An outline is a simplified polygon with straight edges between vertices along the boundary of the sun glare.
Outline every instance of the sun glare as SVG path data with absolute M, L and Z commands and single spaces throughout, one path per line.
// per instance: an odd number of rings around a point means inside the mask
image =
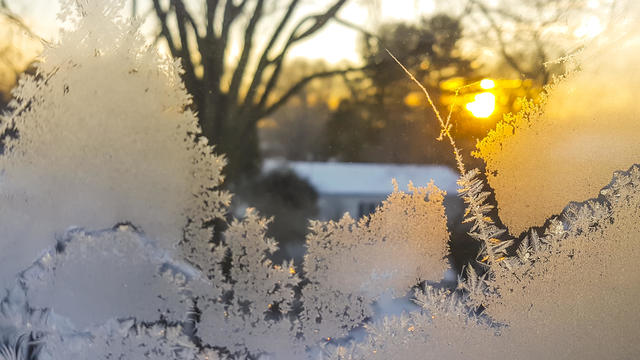
M 600 20 L 600 19 L 595 16 L 589 16 L 583 20 L 581 24 L 574 32 L 574 36 L 581 38 L 592 38 L 598 35 L 604 30 L 604 26 Z
M 480 81 L 480 86 L 481 88 L 486 90 L 491 89 L 495 87 L 495 83 L 493 80 L 489 79 L 484 79 Z
M 495 108 L 495 101 L 496 103 L 495 95 L 489 92 L 486 92 L 475 95 L 474 101 L 466 104 L 466 109 L 472 113 L 474 117 L 479 118 L 486 118 L 490 116 L 493 112 Z

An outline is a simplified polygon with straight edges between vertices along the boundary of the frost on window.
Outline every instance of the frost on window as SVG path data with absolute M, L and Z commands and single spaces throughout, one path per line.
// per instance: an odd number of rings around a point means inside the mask
M 349 359 L 372 359 L 376 360 L 393 359 L 451 359 L 478 358 L 478 353 L 487 358 L 496 358 L 500 355 L 504 356 L 503 349 L 491 349 L 491 345 L 497 345 L 495 331 L 485 320 L 477 317 L 472 308 L 466 307 L 463 299 L 449 292 L 428 288 L 417 293 L 416 301 L 425 308 L 421 311 L 386 317 L 366 325 L 367 336 L 364 341 L 341 346 L 337 346 L 328 349 L 326 359 L 344 360 Z
M 121 359 L 139 359 L 212 360 L 221 359 L 214 353 L 201 352 L 191 340 L 184 335 L 180 326 L 161 324 L 148 325 L 131 320 L 116 321 L 112 319 L 103 325 L 93 328 L 87 333 L 63 337 L 49 334 L 46 345 L 41 351 L 40 358 L 47 360 Z
M 244 356 L 248 354 L 270 354 L 280 358 L 293 358 L 304 356 L 304 348 L 296 340 L 298 329 L 295 323 L 290 318 L 293 314 L 294 288 L 300 281 L 293 264 L 286 262 L 281 265 L 274 265 L 268 258 L 278 249 L 275 240 L 266 236 L 267 220 L 259 216 L 250 208 L 243 220 L 234 220 L 225 233 L 225 239 L 228 246 L 223 252 L 229 253 L 229 270 L 224 283 L 218 279 L 212 286 L 220 295 L 212 296 L 211 288 L 203 287 L 192 289 L 198 297 L 198 307 L 201 313 L 201 317 L 197 327 L 198 334 L 206 343 L 227 349 L 233 354 Z
M 397 358 L 420 359 L 427 354 L 436 358 L 477 358 L 479 354 L 487 358 L 501 358 L 508 354 L 524 359 L 557 358 L 635 358 L 639 352 L 640 316 L 637 311 L 637 299 L 640 294 L 640 272 L 635 262 L 640 253 L 637 242 L 640 231 L 640 167 L 634 165 L 626 172 L 616 172 L 611 183 L 602 190 L 599 197 L 571 205 L 558 217 L 551 219 L 541 231 L 533 229 L 520 242 L 514 255 L 504 257 L 481 276 L 469 267 L 466 280 L 460 284 L 461 291 L 442 290 L 426 287 L 416 292 L 415 300 L 423 309 L 405 315 L 388 317 L 366 326 L 368 331 L 366 340 L 332 348 L 328 353 L 330 359 L 380 359 Z
M 17 88 L 12 113 L 2 119 L 0 132 L 15 128 L 19 136 L 6 140 L 6 152 L 0 156 L 0 275 L 0 286 L 7 289 L 0 300 L 0 358 L 16 359 L 32 354 L 39 359 L 160 359 L 273 358 L 277 359 L 504 358 L 636 358 L 640 350 L 639 282 L 640 182 L 636 136 L 639 132 L 633 116 L 615 109 L 633 108 L 632 95 L 600 99 L 590 86 L 614 90 L 588 75 L 598 70 L 621 84 L 636 85 L 635 75 L 621 76 L 623 53 L 638 44 L 625 38 L 621 52 L 605 66 L 597 59 L 555 86 L 543 109 L 527 102 L 521 115 L 509 117 L 478 148 L 488 163 L 489 180 L 496 190 L 500 212 L 512 235 L 494 217 L 478 170 L 466 171 L 456 148 L 455 158 L 460 169 L 459 192 L 465 203 L 470 235 L 481 243 L 479 256 L 453 288 L 442 288 L 448 237 L 442 192 L 432 185 L 410 188 L 410 193 L 396 191 L 372 214 L 356 220 L 346 215 L 338 222 L 312 222 L 303 266 L 286 261 L 276 265 L 270 260 L 278 246 L 267 234 L 269 222 L 250 209 L 241 219 L 231 219 L 214 243 L 209 220 L 226 214 L 230 195 L 217 190 L 224 161 L 202 140 L 175 62 L 160 57 L 143 43 L 135 28 L 116 16 L 122 1 L 82 2 L 80 9 L 67 0 L 65 9 L 72 29 L 44 53 L 36 75 L 24 79 Z M 400 315 L 376 315 L 374 305 L 385 296 L 397 299 L 410 295 L 418 308 Z M 442 136 L 452 136 L 444 121 Z M 567 107 L 568 100 L 581 106 Z
M 424 358 L 426 353 L 435 358 L 497 358 L 512 357 L 526 359 L 555 358 L 633 358 L 638 356 L 639 315 L 637 310 L 640 276 L 637 265 L 640 197 L 639 188 L 638 147 L 633 140 L 639 133 L 633 109 L 632 93 L 615 97 L 615 88 L 636 89 L 635 74 L 629 74 L 629 56 L 620 56 L 638 43 L 624 37 L 613 59 L 609 70 L 603 55 L 592 64 L 585 54 L 583 71 L 572 74 L 555 85 L 543 106 L 525 101 L 522 113 L 507 118 L 479 146 L 479 154 L 487 160 L 489 181 L 495 189 L 501 216 L 514 236 L 525 231 L 519 238 L 512 238 L 490 217 L 482 182 L 472 171 L 461 177 L 459 186 L 467 207 L 465 218 L 473 223 L 469 234 L 483 243 L 476 263 L 469 265 L 456 290 L 438 290 L 428 286 L 416 292 L 415 299 L 422 309 L 402 316 L 390 316 L 364 326 L 368 329 L 367 340 L 334 347 L 328 354 L 333 359 Z M 594 76 L 596 68 L 604 73 L 608 84 Z
M 640 271 L 635 264 L 640 252 L 638 245 L 640 197 L 638 192 L 640 184 L 640 168 L 634 166 L 626 172 L 617 172 L 611 184 L 603 189 L 601 197 L 568 207 L 559 218 L 553 218 L 539 235 L 533 229 L 520 245 L 518 254 L 508 262 L 506 267 L 497 272 L 491 286 L 497 291 L 488 299 L 487 314 L 498 321 L 507 321 L 509 326 L 505 333 L 506 339 L 514 348 L 529 351 L 533 358 L 555 353 L 574 358 L 628 358 L 636 356 L 640 350 L 637 342 L 640 331 L 640 316 L 637 311 L 637 300 L 640 295 Z M 544 349 L 533 344 L 545 343 Z M 526 339 L 520 335 L 530 333 Z
M 640 49 L 640 41 L 625 28 L 618 26 L 603 38 L 604 46 L 592 46 L 572 60 L 578 64 L 579 70 L 570 74 L 549 89 L 549 96 L 543 99 L 543 104 L 537 105 L 530 101 L 523 103 L 522 111 L 515 115 L 509 115 L 478 145 L 478 153 L 486 162 L 489 183 L 495 190 L 501 218 L 513 234 L 518 234 L 532 226 L 542 226 L 551 215 L 560 213 L 570 201 L 584 201 L 590 198 L 609 182 L 614 171 L 625 169 L 640 160 L 640 144 L 637 140 L 640 129 L 637 112 L 637 95 L 640 74 L 635 68 L 633 60 Z
M 90 1 L 77 10 L 75 5 L 67 4 L 67 10 L 76 9 L 77 15 L 72 31 L 63 33 L 59 44 L 46 48 L 37 65 L 37 74 L 23 78 L 14 92 L 13 111 L 0 121 L 0 131 L 15 128 L 19 137 L 6 140 L 6 151 L 0 158 L 0 231 L 2 238 L 0 284 L 7 285 L 10 279 L 36 259 L 43 250 L 51 246 L 55 234 L 60 235 L 70 226 L 98 229 L 108 228 L 119 222 L 129 221 L 170 252 L 183 238 L 183 230 L 187 228 L 187 241 L 207 240 L 210 230 L 202 229 L 202 224 L 221 213 L 221 205 L 228 202 L 228 195 L 213 190 L 221 181 L 220 171 L 224 163 L 204 142 L 193 140 L 198 132 L 196 116 L 185 108 L 190 101 L 179 76 L 180 71 L 175 61 L 158 56 L 156 50 L 145 45 L 141 36 L 132 25 L 117 16 L 117 2 Z
M 140 321 L 153 322 L 161 317 L 170 322 L 186 321 L 188 312 L 192 305 L 186 287 L 188 279 L 193 276 L 193 269 L 171 261 L 165 253 L 155 248 L 146 240 L 124 225 L 121 229 L 89 233 L 81 231 L 70 231 L 56 245 L 55 249 L 48 252 L 30 268 L 23 272 L 20 279 L 31 306 L 38 308 L 49 308 L 57 314 L 66 318 L 79 330 L 104 323 L 109 319 L 134 317 Z
M 304 271 L 310 282 L 303 290 L 304 313 L 303 322 L 305 333 L 312 340 L 342 336 L 372 314 L 372 303 L 386 293 L 396 297 L 404 296 L 412 286 L 424 280 L 440 281 L 447 267 L 445 258 L 448 248 L 447 242 L 449 237 L 442 203 L 444 194 L 432 184 L 422 188 L 409 185 L 410 193 L 399 192 L 397 188 L 373 214 L 356 221 L 347 214 L 339 222 L 312 222 L 311 231 L 307 239 L 308 250 L 305 256 Z

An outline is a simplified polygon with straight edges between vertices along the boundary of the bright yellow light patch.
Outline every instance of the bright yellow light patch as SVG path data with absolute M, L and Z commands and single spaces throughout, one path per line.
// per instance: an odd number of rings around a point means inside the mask
M 411 92 L 404 98 L 404 102 L 407 106 L 412 107 L 417 107 L 421 105 L 423 100 L 424 95 L 422 93 L 416 92 Z
M 474 96 L 474 101 L 466 104 L 466 109 L 470 111 L 474 117 L 481 118 L 487 118 L 492 114 L 495 109 L 495 104 L 496 100 L 494 94 L 488 92 L 484 92 Z
M 328 99 L 327 104 L 330 110 L 335 110 L 339 107 L 341 100 L 341 98 L 340 97 L 332 96 Z
M 464 86 L 465 82 L 464 78 L 460 77 L 454 77 L 441 82 L 440 85 L 441 89 L 447 91 L 454 91 Z
M 260 129 L 270 129 L 277 128 L 278 126 L 277 122 L 272 118 L 265 118 L 258 121 L 257 126 Z
M 581 24 L 574 32 L 574 36 L 581 38 L 592 38 L 598 35 L 604 30 L 604 26 L 599 19 L 595 16 L 589 16 L 583 20 Z
M 482 79 L 480 83 L 480 87 L 483 89 L 491 89 L 495 87 L 495 83 L 493 80 L 489 79 Z

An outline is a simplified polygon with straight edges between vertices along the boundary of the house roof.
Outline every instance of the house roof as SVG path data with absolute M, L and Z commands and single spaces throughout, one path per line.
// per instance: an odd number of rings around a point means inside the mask
M 412 181 L 415 186 L 425 186 L 432 179 L 437 187 L 451 194 L 456 194 L 457 173 L 448 167 L 440 165 L 416 165 L 394 164 L 364 163 L 286 161 L 276 159 L 266 159 L 263 164 L 264 173 L 280 169 L 290 169 L 300 177 L 309 181 L 319 194 L 324 195 L 387 195 L 393 191 L 392 179 L 396 179 L 401 190 L 407 191 L 407 184 Z

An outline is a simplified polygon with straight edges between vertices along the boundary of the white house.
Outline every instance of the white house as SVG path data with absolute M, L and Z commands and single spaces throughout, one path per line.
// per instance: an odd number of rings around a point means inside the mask
M 424 186 L 432 180 L 438 188 L 446 191 L 448 195 L 445 203 L 456 204 L 456 183 L 458 176 L 451 168 L 440 165 L 412 165 L 368 163 L 314 162 L 293 161 L 289 162 L 281 160 L 269 159 L 263 162 L 263 169 L 265 173 L 279 169 L 289 169 L 301 178 L 305 179 L 314 187 L 318 194 L 318 220 L 340 219 L 346 211 L 354 218 L 371 213 L 393 190 L 392 179 L 396 179 L 401 190 L 407 190 L 407 184 L 412 181 L 415 186 Z M 449 205 L 447 212 L 453 211 Z M 456 211 L 459 206 L 453 206 Z

